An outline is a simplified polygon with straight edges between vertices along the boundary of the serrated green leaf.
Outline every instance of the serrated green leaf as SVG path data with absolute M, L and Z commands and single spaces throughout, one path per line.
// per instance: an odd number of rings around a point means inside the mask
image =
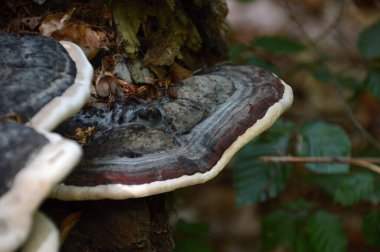
M 342 128 L 336 125 L 319 122 L 304 125 L 301 129 L 298 143 L 297 154 L 300 156 L 325 157 L 331 157 L 338 156 L 349 157 L 351 154 L 351 143 L 347 135 Z M 349 164 L 310 164 L 312 163 L 304 165 L 308 168 L 319 173 L 347 173 L 349 170 Z
M 375 186 L 373 174 L 364 172 L 362 173 L 358 173 L 347 175 L 331 175 L 325 176 L 313 177 L 312 181 L 317 184 L 324 188 L 329 194 L 333 196 L 335 201 L 345 206 L 349 206 L 352 205 L 358 201 L 367 198 L 373 193 Z
M 380 69 L 370 69 L 367 76 L 365 83 L 365 86 L 368 91 L 371 92 L 374 97 L 376 97 L 376 99 L 380 100 Z
M 366 240 L 369 245 L 374 246 L 380 248 L 380 211 L 374 211 L 369 213 L 363 218 L 362 227 L 362 233 L 363 233 Z
M 372 59 L 380 57 L 380 49 L 379 45 L 380 37 L 380 21 L 378 21 L 373 24 L 362 31 L 359 36 L 358 43 L 358 50 L 360 51 L 364 58 L 368 59 Z
M 288 38 L 282 37 L 278 37 L 274 36 L 272 37 L 268 36 L 265 36 L 257 38 L 251 42 L 251 46 L 253 47 L 257 47 L 262 48 L 271 53 L 297 53 L 302 51 L 306 49 L 306 47 L 302 44 L 294 40 Z
M 280 152 L 285 154 L 288 144 L 288 137 L 290 129 L 286 124 L 279 122 L 269 130 L 265 136 L 259 138 L 245 146 L 238 154 L 235 160 L 234 167 L 234 185 L 236 192 L 236 201 L 238 205 L 255 204 L 253 203 L 262 202 L 270 198 L 276 197 L 279 192 L 285 187 L 290 170 L 290 166 L 286 165 L 272 164 L 266 164 L 259 160 L 259 156 L 270 155 L 278 155 Z M 281 126 L 278 125 L 282 125 L 282 132 L 278 131 Z M 275 134 L 277 137 L 271 137 L 271 134 Z
M 364 198 L 370 194 L 374 189 L 374 180 L 371 174 L 367 173 L 357 173 L 348 177 L 343 175 L 343 179 L 334 194 L 334 197 L 336 201 L 346 206 L 349 206 Z
M 278 210 L 264 217 L 262 221 L 262 228 L 261 237 L 262 245 L 264 250 L 271 250 L 276 248 L 280 246 L 291 248 L 293 243 L 297 239 L 298 223 L 298 219 L 296 215 L 282 210 Z
M 345 252 L 347 249 L 347 239 L 345 234 L 343 228 L 342 224 L 340 220 L 334 216 L 326 212 L 318 211 L 309 217 L 307 224 L 307 232 L 310 239 L 310 243 L 316 252 Z
M 281 247 L 286 247 L 289 251 L 298 252 L 314 252 L 313 248 L 310 244 L 310 239 L 304 228 L 306 219 L 309 215 L 309 207 L 311 203 L 304 201 L 289 203 L 285 210 L 280 209 L 264 217 L 262 223 L 261 241 L 264 250 L 272 250 Z M 297 205 L 296 208 L 293 206 Z

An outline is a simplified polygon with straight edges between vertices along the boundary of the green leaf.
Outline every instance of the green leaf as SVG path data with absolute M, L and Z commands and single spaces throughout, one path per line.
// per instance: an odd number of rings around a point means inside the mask
M 307 232 L 310 239 L 310 243 L 316 252 L 343 252 L 347 251 L 347 239 L 345 234 L 343 228 L 342 224 L 340 220 L 334 216 L 326 212 L 318 211 L 309 217 L 307 225 Z
M 336 125 L 319 122 L 307 124 L 302 127 L 300 133 L 298 144 L 297 152 L 299 156 L 326 157 L 331 157 L 338 156 L 349 157 L 351 154 L 351 142 L 343 129 Z M 312 163 L 304 165 L 308 168 L 315 172 L 322 173 L 347 173 L 349 170 L 349 164 L 310 164 Z
M 272 250 L 280 246 L 291 248 L 293 243 L 297 239 L 298 225 L 298 217 L 293 213 L 281 210 L 278 210 L 264 217 L 262 223 L 262 228 L 261 237 L 262 245 L 264 250 Z
M 366 198 L 366 200 L 374 204 L 376 204 L 380 203 L 380 175 L 378 174 L 372 174 L 372 175 L 374 179 L 374 188 L 373 192 L 369 194 Z
M 371 92 L 376 99 L 380 100 L 380 69 L 370 69 L 367 76 L 365 83 L 365 86 L 368 91 Z
M 272 37 L 268 36 L 264 36 L 256 39 L 251 42 L 251 46 L 253 47 L 257 47 L 262 48 L 271 53 L 297 53 L 302 51 L 306 49 L 306 47 L 302 44 L 298 42 L 288 38 L 282 37 L 278 37 L 274 36 Z
M 246 59 L 245 64 L 257 66 L 265 69 L 271 72 L 272 72 L 278 76 L 281 76 L 281 72 L 280 71 L 275 65 L 268 61 L 255 55 L 252 55 L 252 56 Z
M 281 190 L 285 187 L 290 170 L 290 166 L 286 165 L 272 164 L 266 164 L 259 160 L 259 156 L 270 155 L 277 155 L 280 153 L 286 153 L 289 139 L 288 138 L 289 133 L 293 127 L 289 124 L 278 122 L 268 130 L 267 134 L 246 145 L 238 154 L 234 163 L 233 176 L 234 185 L 236 192 L 236 201 L 238 205 L 254 204 L 254 203 L 266 201 L 267 199 L 276 197 Z
M 364 198 L 374 191 L 374 179 L 370 173 L 357 173 L 350 176 L 342 176 L 342 180 L 339 186 L 335 192 L 334 195 L 335 200 L 343 205 L 348 206 L 352 205 L 358 201 Z
M 380 211 L 374 211 L 369 213 L 363 218 L 362 227 L 362 233 L 363 233 L 366 240 L 369 245 L 380 248 Z
M 234 60 L 238 60 L 241 56 L 243 53 L 247 51 L 247 46 L 243 44 L 234 44 L 229 47 L 229 59 Z
M 281 209 L 263 217 L 262 224 L 261 241 L 264 250 L 272 250 L 281 247 L 286 247 L 288 251 L 301 252 L 315 252 L 310 244 L 309 236 L 305 231 L 305 223 L 309 215 L 310 207 L 312 203 L 303 200 L 299 200 L 287 204 L 286 210 Z
M 380 38 L 380 21 L 378 21 L 373 24 L 362 31 L 359 36 L 358 43 L 358 49 L 365 59 L 372 59 L 380 57 L 380 48 L 379 44 Z
M 329 194 L 333 196 L 335 201 L 345 206 L 350 206 L 362 199 L 366 199 L 373 193 L 375 186 L 373 174 L 365 172 L 348 175 L 333 175 L 323 176 L 317 177 L 313 176 L 312 181 L 317 184 L 323 187 Z

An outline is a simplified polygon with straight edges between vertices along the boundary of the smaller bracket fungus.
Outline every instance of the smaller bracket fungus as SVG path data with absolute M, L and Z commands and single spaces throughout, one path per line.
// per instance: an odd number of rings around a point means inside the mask
M 172 91 L 176 93 L 176 100 L 167 96 L 152 101 L 146 104 L 115 102 L 110 109 L 95 109 L 83 110 L 73 118 L 63 124 L 60 130 L 70 134 L 78 127 L 93 127 L 97 129 L 84 149 L 84 160 L 63 183 L 58 185 L 52 192 L 51 197 L 64 200 L 124 199 L 134 197 L 141 197 L 171 191 L 178 188 L 206 182 L 216 176 L 228 163 L 236 152 L 253 138 L 271 126 L 280 115 L 291 105 L 293 97 L 291 88 L 271 73 L 253 66 L 237 66 L 223 65 L 198 72 L 193 76 L 171 87 Z
M 64 41 L 60 43 L 48 37 L 38 36 L 27 36 L 20 38 L 15 37 L 6 33 L 0 32 L 0 85 L 2 92 L 2 98 L 0 101 L 0 116 L 18 116 L 23 123 L 28 121 L 34 128 L 44 130 L 52 130 L 60 123 L 80 110 L 90 95 L 90 86 L 93 74 L 93 69 L 81 49 L 76 45 L 70 42 Z
M 47 217 L 43 213 L 37 212 L 34 217 L 33 221 L 33 225 L 31 230 L 30 235 L 27 240 L 22 246 L 19 252 L 58 252 L 60 244 L 59 239 L 59 232 L 54 223 Z
M 0 251 L 4 252 L 16 250 L 27 237 L 32 221 L 33 216 L 35 211 L 43 200 L 49 193 L 52 187 L 63 179 L 79 161 L 82 153 L 80 146 L 76 143 L 72 141 L 64 139 L 56 134 L 34 130 L 34 129 L 23 125 L 12 122 L 4 121 L 0 123 L 0 232 Z

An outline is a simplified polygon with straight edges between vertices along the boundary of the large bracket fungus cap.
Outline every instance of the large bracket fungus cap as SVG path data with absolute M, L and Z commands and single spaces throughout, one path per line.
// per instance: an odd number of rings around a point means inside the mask
M 63 179 L 79 161 L 81 157 L 82 151 L 79 145 L 72 141 L 64 139 L 56 134 L 39 131 L 39 132 L 29 127 L 12 122 L 1 122 L 0 125 L 0 229 L 0 251 L 4 252 L 16 250 L 27 237 L 32 221 L 34 213 L 42 201 L 49 193 L 52 187 Z
M 172 91 L 177 95 L 176 99 L 166 97 L 155 100 L 147 104 L 131 103 L 127 105 L 116 102 L 110 110 L 93 109 L 82 111 L 71 120 L 64 123 L 62 128 L 70 132 L 79 127 L 95 126 L 96 132 L 89 141 L 89 145 L 84 148 L 84 160 L 65 181 L 53 190 L 51 196 L 63 200 L 124 199 L 134 197 L 141 197 L 171 191 L 178 188 L 205 182 L 216 176 L 227 164 L 238 150 L 273 124 L 278 117 L 291 105 L 293 97 L 291 88 L 271 73 L 253 66 L 234 66 L 224 65 L 199 72 L 195 75 L 173 86 Z
M 22 122 L 30 121 L 30 124 L 35 128 L 43 130 L 52 130 L 60 123 L 80 110 L 90 95 L 90 86 L 93 74 L 93 70 L 82 50 L 76 45 L 70 42 L 64 41 L 60 43 L 48 37 L 40 36 L 27 36 L 20 38 L 15 37 L 6 33 L 0 32 L 0 85 L 2 92 L 2 97 L 0 100 L 0 116 L 4 116 L 15 115 L 21 118 Z

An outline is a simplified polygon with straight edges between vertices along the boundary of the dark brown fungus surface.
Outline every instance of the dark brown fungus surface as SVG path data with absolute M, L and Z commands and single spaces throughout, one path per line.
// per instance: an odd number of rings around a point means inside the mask
M 32 128 L 9 122 L 0 122 L 0 158 L 1 162 L 0 171 L 0 197 L 9 190 L 13 183 L 13 181 L 18 172 L 24 167 L 28 160 L 32 158 L 42 147 L 48 143 L 48 140 L 43 135 L 39 134 L 34 130 Z
M 91 109 L 82 111 L 72 119 L 64 123 L 60 130 L 70 133 L 77 127 L 96 127 L 96 131 L 84 149 L 85 156 L 82 162 L 67 179 L 53 190 L 51 196 L 63 200 L 123 199 L 133 197 L 140 197 L 170 191 L 174 189 L 204 182 L 216 176 L 226 165 L 238 150 L 256 136 L 271 126 L 280 115 L 291 105 L 293 97 L 291 88 L 271 73 L 253 66 L 236 66 L 224 65 L 201 71 L 177 84 L 172 87 L 178 98 L 163 97 L 147 104 L 115 102 L 109 110 Z
M 82 152 L 80 146 L 72 141 L 62 139 L 59 135 L 47 132 L 37 131 L 29 127 L 14 122 L 0 121 L 0 251 L 4 252 L 11 251 L 15 251 L 26 239 L 30 229 L 34 213 L 38 206 L 49 193 L 52 187 L 63 179 L 79 161 Z
M 59 43 L 51 38 L 42 36 L 27 36 L 19 38 L 0 31 L 0 86 L 2 95 L 0 101 L 0 116 L 17 116 L 24 123 L 29 121 L 31 125 L 35 128 L 46 130 L 50 130 L 57 126 L 60 122 L 79 111 L 87 99 L 90 93 L 90 87 L 93 71 L 91 66 L 80 48 L 71 42 L 63 42 Z

